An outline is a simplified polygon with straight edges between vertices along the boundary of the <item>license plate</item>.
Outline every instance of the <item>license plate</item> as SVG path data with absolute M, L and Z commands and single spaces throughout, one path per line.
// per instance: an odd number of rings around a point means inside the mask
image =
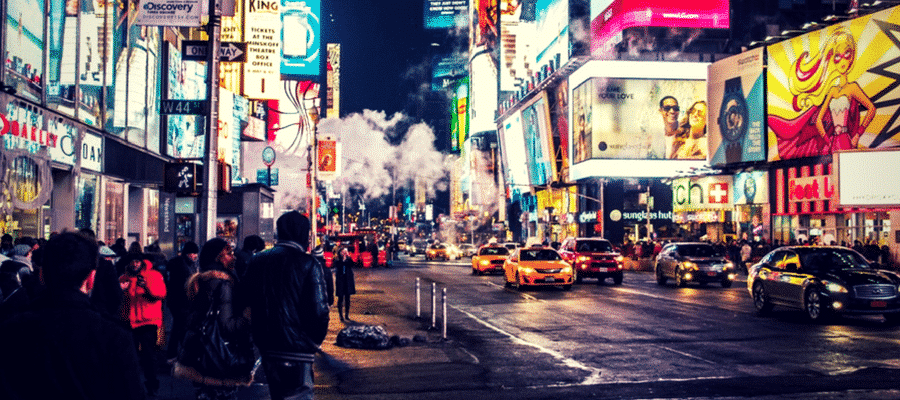
M 872 301 L 870 304 L 871 307 L 878 308 L 883 308 L 887 306 L 887 302 L 885 301 Z
M 547 277 L 543 280 L 545 280 L 545 282 L 555 282 L 555 279 L 552 277 Z
M 710 271 L 706 273 L 709 275 L 707 276 L 716 276 L 717 274 L 718 273 L 714 271 Z
M 607 268 L 607 272 L 616 272 L 617 270 L 617 268 Z

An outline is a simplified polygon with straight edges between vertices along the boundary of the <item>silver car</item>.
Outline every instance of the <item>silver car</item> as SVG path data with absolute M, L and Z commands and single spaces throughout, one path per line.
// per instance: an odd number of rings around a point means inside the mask
M 720 283 L 723 288 L 731 287 L 736 275 L 736 271 L 733 263 L 727 260 L 723 251 L 707 243 L 693 242 L 679 242 L 669 244 L 664 247 L 656 258 L 654 268 L 658 285 L 664 285 L 670 277 L 675 280 L 675 285 L 679 287 L 685 286 L 689 282 L 696 282 L 702 285 L 712 282 Z

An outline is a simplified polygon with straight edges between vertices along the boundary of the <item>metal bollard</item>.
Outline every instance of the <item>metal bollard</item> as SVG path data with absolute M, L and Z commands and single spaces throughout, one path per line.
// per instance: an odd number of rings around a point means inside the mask
M 443 307 L 442 314 L 442 339 L 447 340 L 447 289 L 443 287 L 442 292 L 442 309 Z
M 419 319 L 421 318 L 421 303 L 420 282 L 420 278 L 418 277 L 417 276 L 415 285 L 416 297 L 416 318 Z
M 436 283 L 432 281 L 431 294 L 431 302 L 432 308 L 431 312 L 432 316 L 431 327 L 433 330 L 436 326 Z

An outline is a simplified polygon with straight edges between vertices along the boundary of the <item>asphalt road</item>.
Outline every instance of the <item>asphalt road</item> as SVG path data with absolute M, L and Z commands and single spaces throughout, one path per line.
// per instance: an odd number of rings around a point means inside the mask
M 431 316 L 430 282 L 435 282 L 439 293 L 446 287 L 448 300 L 447 339 L 426 345 L 446 357 L 396 359 L 384 366 L 347 370 L 330 377 L 316 398 L 416 399 L 663 398 L 900 399 L 900 327 L 888 325 L 878 316 L 841 318 L 828 324 L 808 323 L 800 312 L 776 308 L 770 316 L 757 316 L 742 279 L 726 290 L 717 285 L 680 287 L 657 285 L 652 273 L 627 271 L 622 285 L 613 285 L 611 279 L 600 285 L 589 279 L 567 292 L 553 287 L 522 291 L 504 288 L 503 275 L 472 276 L 468 259 L 444 262 L 402 257 L 391 269 L 357 270 L 357 281 L 375 290 L 378 301 L 389 306 L 391 314 L 428 329 Z M 414 281 L 421 281 L 421 319 L 416 319 L 417 312 Z M 433 338 L 440 330 L 442 318 L 438 316 L 438 327 L 427 334 Z M 367 356 L 393 358 L 391 351 Z

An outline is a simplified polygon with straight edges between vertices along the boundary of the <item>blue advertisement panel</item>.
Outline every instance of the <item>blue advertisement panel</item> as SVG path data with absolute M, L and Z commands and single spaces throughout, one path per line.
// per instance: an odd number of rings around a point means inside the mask
M 302 1 L 282 0 L 281 8 L 282 30 L 281 63 L 280 72 L 282 76 L 289 79 L 293 78 L 297 80 L 301 78 L 318 77 L 320 73 L 320 24 L 321 4 L 320 0 L 308 0 Z
M 206 70 L 205 65 L 198 62 L 188 61 L 182 61 L 181 53 L 172 43 L 168 43 L 168 72 L 167 76 L 169 91 L 166 99 L 181 100 L 193 100 L 206 99 L 206 88 L 205 84 Z M 167 141 L 168 155 L 175 158 L 197 158 L 202 157 L 205 146 L 205 117 L 197 115 L 167 115 Z
M 423 12 L 424 16 L 424 25 L 425 29 L 449 29 L 467 26 L 467 22 L 468 0 L 424 0 Z
M 764 59 L 763 48 L 759 47 L 719 61 L 709 67 L 708 92 L 709 109 L 708 124 L 708 135 L 711 165 L 718 166 L 727 164 L 765 160 L 765 92 L 763 63 Z
M 468 65 L 467 54 L 463 53 L 454 53 L 447 55 L 437 55 L 432 58 L 432 76 L 431 91 L 438 91 L 444 90 L 452 86 L 460 79 L 468 75 Z
M 5 29 L 6 39 L 6 76 L 4 84 L 15 88 L 18 94 L 32 101 L 37 101 L 41 99 L 44 69 L 43 63 L 44 35 L 45 18 L 44 13 L 44 0 L 8 0 L 5 17 L 6 23 Z

